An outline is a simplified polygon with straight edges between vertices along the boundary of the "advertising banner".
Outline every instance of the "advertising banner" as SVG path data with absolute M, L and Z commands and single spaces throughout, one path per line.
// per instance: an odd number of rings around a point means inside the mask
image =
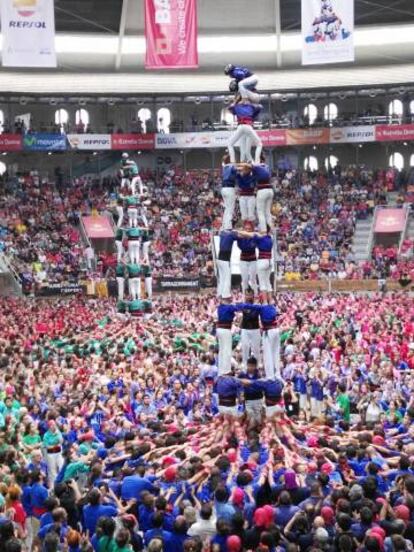
M 326 128 L 309 128 L 307 129 L 290 129 L 286 130 L 287 140 L 287 145 L 304 145 L 325 144 L 329 143 L 330 135 L 330 129 Z
M 404 208 L 398 209 L 389 208 L 391 209 L 383 209 L 379 210 L 376 216 L 375 227 L 375 233 L 393 233 L 400 232 L 404 230 L 407 211 Z
M 62 295 L 67 295 L 82 294 L 86 293 L 86 287 L 87 286 L 75 283 L 71 283 L 65 284 L 59 283 L 53 284 L 53 283 L 46 286 L 42 286 L 35 291 L 35 295 L 45 297 L 49 296 Z
M 146 52 L 145 65 L 146 69 L 167 69 L 198 68 L 196 0 L 145 0 L 145 22 Z
M 54 0 L 1 0 L 1 28 L 3 41 L 2 46 L 2 65 L 8 67 L 36 67 L 53 68 L 57 66 L 55 44 Z
M 369 126 L 357 126 L 337 128 L 330 128 L 330 143 L 350 143 L 375 142 L 375 128 L 374 124 Z
M 212 131 L 210 132 L 194 132 L 170 134 L 156 134 L 156 149 L 184 149 L 189 148 L 193 149 L 198 148 L 226 148 L 231 135 L 231 131 Z
M 200 287 L 200 279 L 197 277 L 191 277 L 187 278 L 183 277 L 182 278 L 174 277 L 162 277 L 157 280 L 157 284 L 156 288 L 160 291 L 187 291 L 198 290 Z
M 153 150 L 155 146 L 155 134 L 112 134 L 111 138 L 112 150 Z
M 108 218 L 104 216 L 83 216 L 82 219 L 85 228 L 86 234 L 89 239 L 114 238 L 114 232 L 110 222 Z
M 22 136 L 18 134 L 0 134 L 0 151 L 22 151 Z
M 323 64 L 355 61 L 354 45 L 354 0 L 302 0 L 302 65 Z
M 100 150 L 109 150 L 112 148 L 111 135 L 109 134 L 68 134 L 67 138 L 71 148 L 81 150 L 89 150 L 93 151 Z
M 287 146 L 287 135 L 285 129 L 272 129 L 274 130 L 269 130 L 257 131 L 263 143 L 263 147 L 282 146 Z
M 59 134 L 37 133 L 32 133 L 24 135 L 23 140 L 23 149 L 29 151 L 64 151 L 67 149 L 66 136 Z
M 414 124 L 408 124 L 404 125 L 377 125 L 376 128 L 375 137 L 376 141 L 399 141 L 414 140 Z

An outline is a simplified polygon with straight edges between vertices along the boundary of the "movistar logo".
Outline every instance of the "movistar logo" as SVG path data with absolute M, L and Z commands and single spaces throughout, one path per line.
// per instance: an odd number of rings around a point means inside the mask
M 35 144 L 37 141 L 36 137 L 32 136 L 25 136 L 24 141 L 25 145 L 31 146 Z

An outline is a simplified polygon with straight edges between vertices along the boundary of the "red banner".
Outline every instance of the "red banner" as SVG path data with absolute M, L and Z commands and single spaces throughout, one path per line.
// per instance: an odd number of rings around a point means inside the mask
M 286 131 L 287 137 L 287 145 L 304 145 L 325 144 L 329 143 L 330 139 L 330 130 L 327 128 L 310 128 L 308 129 L 289 129 Z
M 282 129 L 276 129 L 272 130 L 257 131 L 263 143 L 263 147 L 280 146 L 287 146 L 287 139 L 286 130 Z
M 112 134 L 111 137 L 111 144 L 113 150 L 152 150 L 155 148 L 155 134 Z
M 376 141 L 397 141 L 414 140 L 414 124 L 407 124 L 405 125 L 377 125 L 375 135 Z
M 82 217 L 83 222 L 87 236 L 91 239 L 108 238 L 114 238 L 114 232 L 110 222 L 108 218 L 104 216 L 98 216 L 86 216 Z
M 18 134 L 0 134 L 0 151 L 22 151 L 22 136 Z
M 145 18 L 146 52 L 145 69 L 167 69 L 198 68 L 196 0 L 145 0 Z
M 376 216 L 375 229 L 375 233 L 392 233 L 401 232 L 404 230 L 406 217 L 407 212 L 405 208 L 397 209 L 390 208 L 388 209 L 383 209 L 379 210 Z

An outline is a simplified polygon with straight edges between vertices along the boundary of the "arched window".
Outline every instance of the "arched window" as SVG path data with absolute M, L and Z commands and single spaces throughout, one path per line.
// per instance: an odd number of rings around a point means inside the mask
M 221 123 L 232 126 L 234 124 L 235 120 L 235 117 L 226 107 L 221 110 L 221 117 L 220 119 Z
M 334 103 L 328 103 L 324 108 L 324 120 L 330 122 L 334 121 L 338 116 L 338 108 L 336 104 Z
M 389 165 L 391 167 L 401 170 L 404 168 L 404 158 L 402 154 L 398 152 L 395 152 L 390 156 Z
M 318 170 L 318 161 L 316 157 L 314 156 L 309 156 L 304 159 L 304 169 L 307 170 L 314 171 Z
M 170 109 L 166 108 L 160 108 L 157 113 L 157 126 L 158 132 L 166 134 L 170 132 L 171 116 L 171 114 Z
M 1 109 L 0 111 L 0 133 L 3 133 L 4 131 L 4 113 Z
M 67 110 L 61 108 L 55 111 L 55 124 L 60 127 L 59 128 L 62 133 L 64 129 L 64 125 L 68 124 L 69 116 Z
M 145 133 L 147 132 L 147 124 L 148 122 L 151 118 L 151 111 L 147 108 L 141 108 L 138 112 L 138 119 L 140 120 L 142 127 L 142 132 Z
M 1 176 L 6 172 L 7 168 L 5 163 L 4 162 L 0 162 L 0 176 Z
M 409 107 L 410 111 L 410 114 L 414 115 L 414 101 L 413 99 L 410 103 Z
M 315 104 L 309 103 L 304 109 L 304 113 L 303 111 L 304 116 L 308 119 L 310 125 L 313 125 L 317 118 L 318 114 L 318 110 Z
M 79 127 L 84 130 L 89 125 L 90 119 L 89 112 L 85 109 L 81 108 L 76 111 L 75 116 L 75 121 L 76 127 Z
M 414 167 L 414 155 L 413 153 L 410 157 L 410 167 Z
M 389 104 L 388 112 L 390 117 L 402 117 L 404 112 L 403 103 L 402 101 L 398 99 L 393 99 Z
M 326 170 L 332 169 L 336 167 L 338 164 L 339 160 L 336 156 L 332 155 L 331 155 L 325 159 L 325 164 Z

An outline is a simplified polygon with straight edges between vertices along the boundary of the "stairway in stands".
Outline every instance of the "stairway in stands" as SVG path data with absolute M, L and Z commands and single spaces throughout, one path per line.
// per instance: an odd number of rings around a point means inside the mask
M 0 253 L 0 296 L 18 296 L 22 295 L 22 287 L 19 279 L 17 273 L 13 269 L 4 253 Z
M 369 244 L 371 232 L 371 227 L 373 223 L 373 216 L 371 215 L 366 219 L 357 221 L 353 238 L 353 244 L 352 249 L 356 262 L 367 260 L 370 256 L 369 248 Z

